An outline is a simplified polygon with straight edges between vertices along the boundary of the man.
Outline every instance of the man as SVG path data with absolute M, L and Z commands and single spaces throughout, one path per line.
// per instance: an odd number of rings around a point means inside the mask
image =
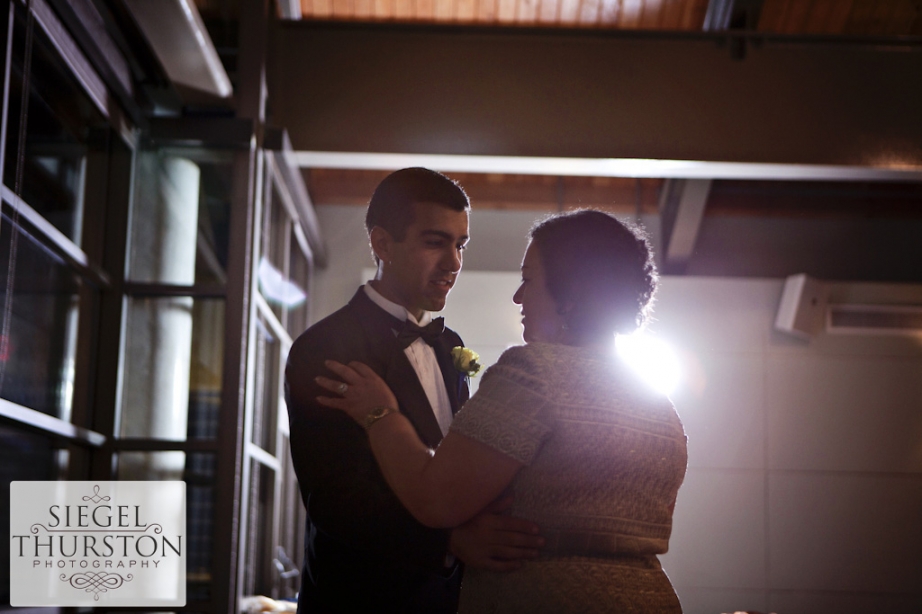
M 308 515 L 299 612 L 346 612 L 455 613 L 461 573 L 455 557 L 470 565 L 505 571 L 516 568 L 522 558 L 534 556 L 541 540 L 533 523 L 489 512 L 450 532 L 421 526 L 402 506 L 384 481 L 372 454 L 364 430 L 343 413 L 318 405 L 316 397 L 325 393 L 313 379 L 331 373 L 322 366 L 325 359 L 364 362 L 385 379 L 398 399 L 399 409 L 411 420 L 421 439 L 434 449 L 446 434 L 452 417 L 469 394 L 466 374 L 454 368 L 450 349 L 463 345 L 461 338 L 429 313 L 442 310 L 462 265 L 462 253 L 468 241 L 469 200 L 461 188 L 447 177 L 428 169 L 412 168 L 391 173 L 376 189 L 367 211 L 366 226 L 378 269 L 374 280 L 359 289 L 347 306 L 307 330 L 292 346 L 286 370 L 286 396 L 289 408 L 292 457 Z

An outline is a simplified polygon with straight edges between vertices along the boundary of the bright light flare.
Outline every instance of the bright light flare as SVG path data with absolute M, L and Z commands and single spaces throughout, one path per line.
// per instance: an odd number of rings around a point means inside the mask
M 264 256 L 260 262 L 257 273 L 261 290 L 267 301 L 272 304 L 280 304 L 290 308 L 298 306 L 306 300 L 306 294 L 297 284 L 285 279 L 284 275 L 270 263 Z
M 652 387 L 661 392 L 668 395 L 674 391 L 681 380 L 681 367 L 677 354 L 665 341 L 646 332 L 637 332 L 630 335 L 618 335 L 615 341 L 617 353 L 640 377 Z

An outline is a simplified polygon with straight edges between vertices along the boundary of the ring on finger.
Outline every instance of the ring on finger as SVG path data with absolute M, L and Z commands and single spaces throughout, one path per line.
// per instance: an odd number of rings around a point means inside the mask
M 338 388 L 338 392 L 342 395 L 345 395 L 348 389 L 348 385 L 345 383 L 340 383 Z

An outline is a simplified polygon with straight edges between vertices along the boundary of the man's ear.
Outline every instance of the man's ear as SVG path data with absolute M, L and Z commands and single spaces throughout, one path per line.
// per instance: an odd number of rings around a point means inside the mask
M 373 253 L 381 262 L 390 262 L 390 252 L 393 239 L 388 231 L 379 226 L 374 226 L 369 233 L 369 238 Z

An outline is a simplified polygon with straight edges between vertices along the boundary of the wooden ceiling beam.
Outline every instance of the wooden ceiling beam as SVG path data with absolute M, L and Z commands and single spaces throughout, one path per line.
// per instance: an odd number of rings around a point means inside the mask
M 922 183 L 897 183 L 855 182 L 851 183 L 800 181 L 796 182 L 720 180 L 714 182 L 708 202 L 707 216 L 756 216 L 766 218 L 829 219 L 862 219 L 883 218 L 922 219 Z
M 922 169 L 922 120 L 915 102 L 922 98 L 922 45 L 911 38 L 884 45 L 854 41 L 794 40 L 766 35 L 742 65 L 729 61 L 725 34 L 667 35 L 539 31 L 330 25 L 304 22 L 283 22 L 273 39 L 273 74 L 269 84 L 275 123 L 287 126 L 297 151 L 375 152 L 581 158 L 723 161 L 887 169 Z
M 764 0 L 709 0 L 702 29 L 708 31 L 745 30 L 755 30 L 759 22 Z
M 668 180 L 661 192 L 660 211 L 664 235 L 665 252 L 664 260 L 668 267 L 683 268 L 693 254 L 710 192 L 712 183 L 710 179 L 696 180 L 680 180 Z

